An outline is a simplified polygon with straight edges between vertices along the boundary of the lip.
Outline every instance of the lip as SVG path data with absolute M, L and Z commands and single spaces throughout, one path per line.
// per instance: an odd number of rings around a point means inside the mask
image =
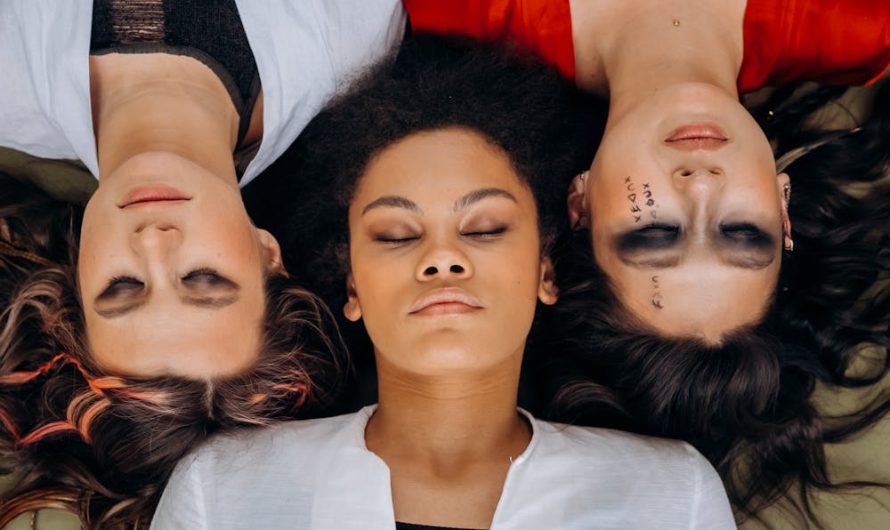
M 729 140 L 725 133 L 716 125 L 709 123 L 700 123 L 696 124 L 685 125 L 673 130 L 668 137 L 664 140 L 665 144 L 672 148 L 685 151 L 706 150 L 716 150 L 721 148 L 727 144 Z
M 189 201 L 191 197 L 178 189 L 164 185 L 140 186 L 131 190 L 125 195 L 118 207 L 122 209 L 162 203 L 167 203 L 174 204 Z
M 409 314 L 419 316 L 428 316 L 465 313 L 484 308 L 479 300 L 464 289 L 451 287 L 430 290 L 416 300 L 409 310 Z

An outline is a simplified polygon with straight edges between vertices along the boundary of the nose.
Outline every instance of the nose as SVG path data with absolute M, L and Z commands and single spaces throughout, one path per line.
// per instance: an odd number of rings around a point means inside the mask
M 440 246 L 432 249 L 424 255 L 423 259 L 417 264 L 416 279 L 421 282 L 436 280 L 456 280 L 467 279 L 473 276 L 474 272 L 472 264 L 468 257 L 457 248 Z
M 706 198 L 711 195 L 718 192 L 723 186 L 725 182 L 725 177 L 724 172 L 719 166 L 710 166 L 689 164 L 681 166 L 674 170 L 672 174 L 672 180 L 675 188 L 692 198 Z
M 689 201 L 692 216 L 698 220 L 695 224 L 699 226 L 704 226 L 703 222 L 707 216 L 708 207 L 720 193 L 725 183 L 725 173 L 720 167 L 701 164 L 689 164 L 677 168 L 672 175 L 674 187 Z
M 138 254 L 145 256 L 152 255 L 158 257 L 162 257 L 177 249 L 182 243 L 182 234 L 180 230 L 174 226 L 167 224 L 147 224 L 138 227 L 131 235 L 130 241 L 132 249 Z

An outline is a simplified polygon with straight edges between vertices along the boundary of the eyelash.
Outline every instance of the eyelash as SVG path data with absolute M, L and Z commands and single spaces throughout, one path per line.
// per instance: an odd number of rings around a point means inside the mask
M 721 225 L 720 230 L 721 234 L 731 239 L 748 241 L 760 239 L 764 236 L 762 230 L 752 224 L 746 223 L 738 223 L 736 224 Z
M 507 226 L 499 226 L 489 230 L 477 231 L 464 233 L 460 234 L 465 237 L 470 237 L 478 239 L 492 239 L 504 234 L 507 230 Z
M 460 234 L 461 236 L 484 240 L 487 239 L 493 239 L 505 233 L 507 230 L 507 226 L 500 226 L 493 229 L 480 231 L 466 232 Z M 419 236 L 413 236 L 401 238 L 391 238 L 384 236 L 375 236 L 375 241 L 385 244 L 392 245 L 399 245 L 406 244 L 419 239 Z
M 201 268 L 190 271 L 179 279 L 185 283 L 194 282 L 205 282 L 211 284 L 221 283 L 225 281 L 222 277 L 216 270 L 209 268 Z M 133 276 L 113 276 L 104 290 L 102 294 L 112 294 L 112 291 L 128 288 L 144 287 L 144 282 Z
M 657 238 L 663 236 L 676 237 L 680 232 L 680 227 L 677 225 L 673 225 L 662 223 L 652 223 L 641 228 L 635 231 L 636 234 L 645 237 Z

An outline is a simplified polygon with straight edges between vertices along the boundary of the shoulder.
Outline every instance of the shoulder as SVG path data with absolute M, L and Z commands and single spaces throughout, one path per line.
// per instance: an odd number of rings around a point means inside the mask
M 622 483 L 633 489 L 637 489 L 639 483 L 655 492 L 666 486 L 693 494 L 701 488 L 704 483 L 720 484 L 716 472 L 707 460 L 689 444 L 681 441 L 644 436 L 616 430 L 576 426 L 538 421 L 538 427 L 541 437 L 535 450 L 540 459 L 575 462 L 565 470 L 570 474 L 600 480 L 603 475 L 614 475 L 622 477 Z
M 577 451 L 580 455 L 591 454 L 591 447 L 596 447 L 596 455 L 615 459 L 656 460 L 670 464 L 675 463 L 687 465 L 692 461 L 700 461 L 707 464 L 703 457 L 687 443 L 681 441 L 647 436 L 611 429 L 578 426 L 537 420 L 537 426 L 541 434 L 542 446 L 548 450 L 554 449 L 562 451 Z
M 323 471 L 353 439 L 353 430 L 363 431 L 364 420 L 357 413 L 332 418 L 289 422 L 267 428 L 245 429 L 211 438 L 179 463 L 164 490 L 153 520 L 153 528 L 237 528 L 239 520 L 266 521 L 271 513 L 281 522 L 301 522 L 310 511 L 314 497 L 313 486 Z
M 329 418 L 288 422 L 272 426 L 238 430 L 212 437 L 179 462 L 167 488 L 202 489 L 202 495 L 227 496 L 227 491 L 238 491 L 246 484 L 274 484 L 292 482 L 302 482 L 314 474 L 313 470 L 325 465 L 343 448 L 352 442 L 350 426 L 354 431 L 357 413 Z M 215 484 L 211 492 L 208 484 Z M 282 462 L 288 462 L 288 466 L 281 466 Z
M 277 466 L 285 459 L 292 462 L 306 459 L 309 464 L 318 451 L 337 444 L 343 433 L 356 419 L 356 414 L 347 414 L 329 418 L 286 422 L 272 426 L 252 429 L 242 429 L 210 438 L 186 459 L 193 466 L 198 466 L 205 470 L 222 466 L 231 469 L 244 466 Z M 305 453 L 311 449 L 312 454 Z

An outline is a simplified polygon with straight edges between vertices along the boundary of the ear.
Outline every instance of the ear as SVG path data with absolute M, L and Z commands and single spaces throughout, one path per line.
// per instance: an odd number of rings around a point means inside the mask
M 347 301 L 342 309 L 345 317 L 352 322 L 356 322 L 361 319 L 362 315 L 361 305 L 358 299 L 352 273 L 348 273 L 346 284 L 347 294 Z
M 783 234 L 783 248 L 788 249 L 793 248 L 793 244 L 791 232 L 791 223 L 788 211 L 789 206 L 790 188 L 790 178 L 788 174 L 783 172 L 777 175 L 777 184 L 779 191 L 779 195 L 781 198 L 781 210 Z
M 589 176 L 589 171 L 584 171 L 572 179 L 568 191 L 567 204 L 571 229 L 577 230 L 586 227 L 589 219 L 588 211 L 586 187 Z
M 256 229 L 259 238 L 260 244 L 263 250 L 267 272 L 287 276 L 287 272 L 283 264 L 281 250 L 280 246 L 276 238 L 270 233 L 263 229 Z
M 538 289 L 538 297 L 541 302 L 546 305 L 552 305 L 557 302 L 559 292 L 555 278 L 555 268 L 552 261 L 548 256 L 541 259 L 540 275 Z

